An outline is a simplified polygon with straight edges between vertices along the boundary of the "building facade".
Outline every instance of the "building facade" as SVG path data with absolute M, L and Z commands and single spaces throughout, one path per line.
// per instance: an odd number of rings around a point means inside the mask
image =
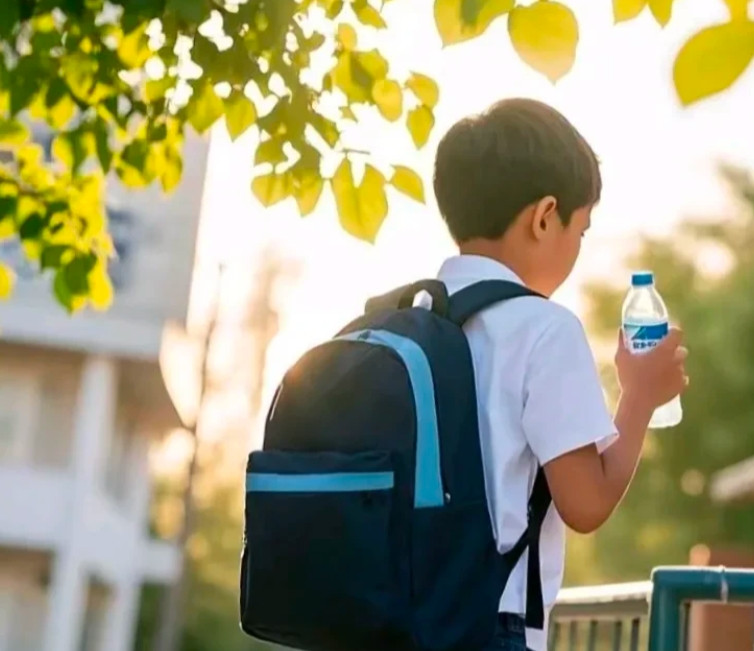
M 165 323 L 186 321 L 197 232 L 206 174 L 208 142 L 199 138 L 186 141 L 183 181 L 171 195 L 164 196 L 157 187 L 132 193 L 113 180 L 108 183 L 107 207 L 118 258 L 111 269 L 116 289 L 115 303 L 107 313 L 67 315 L 52 297 L 49 278 L 39 277 L 26 267 L 14 242 L 0 242 L 0 258 L 16 267 L 19 280 L 13 299 L 0 305 L 0 651 L 132 651 L 142 584 L 168 583 L 176 577 L 181 553 L 172 543 L 151 538 L 149 531 L 150 488 L 148 458 L 150 444 L 181 423 L 164 384 L 159 358 Z

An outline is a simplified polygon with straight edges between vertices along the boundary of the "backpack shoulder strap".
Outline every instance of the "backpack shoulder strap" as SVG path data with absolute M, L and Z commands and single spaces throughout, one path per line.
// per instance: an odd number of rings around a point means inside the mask
M 539 467 L 534 483 L 528 506 L 528 527 L 513 547 L 503 555 L 504 564 L 508 568 L 508 572 L 512 571 L 525 551 L 528 549 L 527 566 L 526 627 L 540 630 L 544 629 L 544 603 L 541 580 L 540 563 L 540 538 L 541 528 L 552 501 L 544 470 Z
M 463 326 L 467 320 L 480 311 L 496 303 L 523 296 L 531 296 L 546 297 L 518 283 L 501 280 L 485 280 L 473 284 L 453 294 L 449 300 L 448 315 L 449 319 L 458 325 Z

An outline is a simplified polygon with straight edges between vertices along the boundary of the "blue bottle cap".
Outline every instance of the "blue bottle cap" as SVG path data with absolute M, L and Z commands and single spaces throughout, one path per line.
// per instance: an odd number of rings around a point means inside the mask
M 640 271 L 632 273 L 631 282 L 632 286 L 637 287 L 653 285 L 654 281 L 653 273 L 649 271 Z

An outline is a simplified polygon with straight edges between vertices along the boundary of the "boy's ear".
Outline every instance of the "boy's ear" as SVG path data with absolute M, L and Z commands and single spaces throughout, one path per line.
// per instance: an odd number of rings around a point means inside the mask
M 532 232 L 535 239 L 540 240 L 547 236 L 551 231 L 555 225 L 556 220 L 559 220 L 557 199 L 553 196 L 545 196 L 534 204 L 533 209 L 531 223 Z

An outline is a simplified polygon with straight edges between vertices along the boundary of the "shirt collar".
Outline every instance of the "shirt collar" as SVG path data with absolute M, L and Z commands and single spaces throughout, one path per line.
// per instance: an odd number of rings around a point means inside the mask
M 518 275 L 505 265 L 488 257 L 476 255 L 459 255 L 450 258 L 444 262 L 440 270 L 439 276 L 444 279 L 453 280 L 504 280 L 523 285 L 524 283 Z

